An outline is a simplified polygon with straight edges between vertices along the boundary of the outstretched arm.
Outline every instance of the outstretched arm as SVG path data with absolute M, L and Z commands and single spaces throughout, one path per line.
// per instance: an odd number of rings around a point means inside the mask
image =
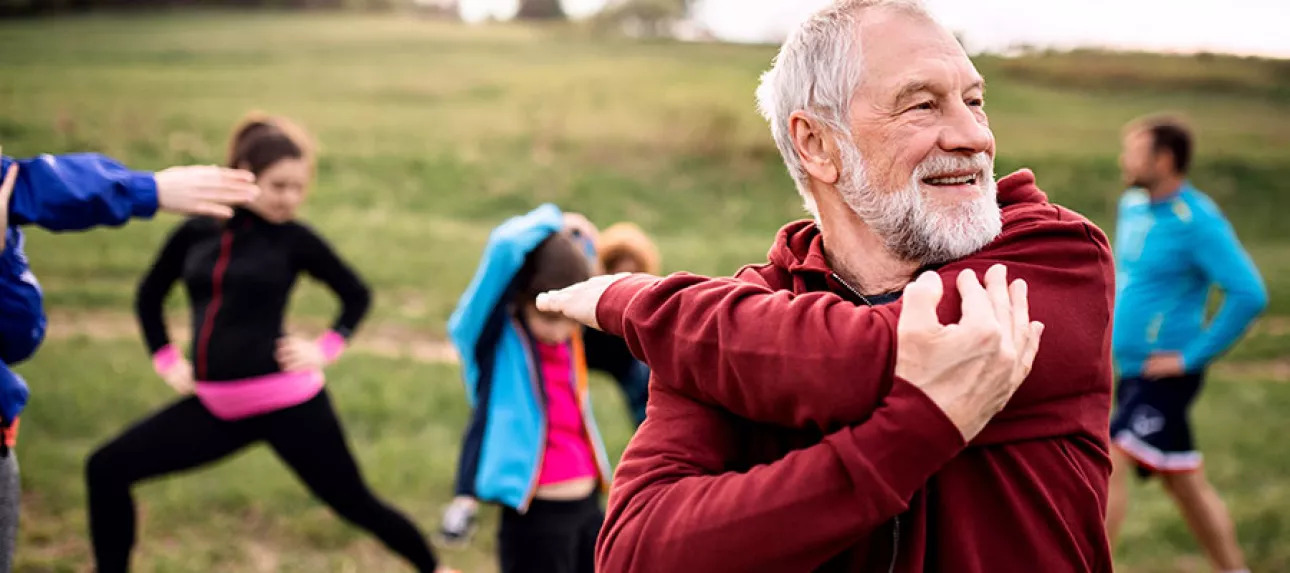
M 31 224 L 54 231 L 78 231 L 100 226 L 120 226 L 132 218 L 150 218 L 159 209 L 186 214 L 220 216 L 231 216 L 231 206 L 249 201 L 258 193 L 253 176 L 248 172 L 208 166 L 175 167 L 156 173 L 132 170 L 110 158 L 94 152 L 61 155 L 44 155 L 22 160 L 0 156 L 0 173 L 8 174 L 16 166 L 16 181 L 8 201 L 10 224 Z
M 680 393 L 757 422 L 832 430 L 868 419 L 891 386 L 895 367 L 895 326 L 904 301 L 878 307 L 857 306 L 832 293 L 793 294 L 738 280 L 679 274 L 662 279 L 645 275 L 598 277 L 585 283 L 591 292 L 579 292 L 580 285 L 538 301 L 553 311 L 577 307 L 571 317 L 625 338 L 633 353 L 651 366 L 655 384 L 672 386 Z M 1106 298 L 1100 287 L 1104 270 L 1097 262 L 1109 250 L 1102 235 L 1080 221 L 1025 223 L 981 252 L 937 270 L 951 284 L 963 269 L 983 274 L 992 264 L 1006 264 L 1010 277 L 1026 279 L 1034 292 L 1045 292 L 1031 304 L 1035 317 L 1063 317 L 1081 301 Z M 960 317 L 958 292 L 949 289 L 937 310 L 943 322 L 956 322 Z

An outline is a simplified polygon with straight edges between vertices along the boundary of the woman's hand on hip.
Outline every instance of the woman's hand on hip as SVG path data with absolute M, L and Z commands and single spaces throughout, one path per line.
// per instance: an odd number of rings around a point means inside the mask
M 282 371 L 286 372 L 297 371 L 321 370 L 326 364 L 325 356 L 321 347 L 317 342 L 293 336 L 284 336 L 278 340 L 275 356 Z

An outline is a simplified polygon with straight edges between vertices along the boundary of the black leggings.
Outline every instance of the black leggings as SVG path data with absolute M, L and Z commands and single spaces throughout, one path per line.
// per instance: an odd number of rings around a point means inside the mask
M 498 548 L 501 573 L 594 573 L 594 554 L 596 540 L 604 518 L 597 492 L 582 500 L 560 501 L 536 499 L 532 501 L 526 513 L 522 515 L 510 508 L 503 508 L 498 537 Z
M 98 573 L 115 573 L 128 571 L 130 553 L 135 540 L 135 511 L 131 491 L 132 485 L 143 480 L 208 464 L 263 439 L 315 494 L 346 520 L 369 531 L 422 572 L 433 572 L 437 561 L 419 530 L 405 516 L 380 501 L 368 489 L 349 450 L 325 389 L 304 404 L 233 422 L 216 419 L 194 396 L 184 399 L 133 426 L 89 457 L 86 470 L 90 530 Z

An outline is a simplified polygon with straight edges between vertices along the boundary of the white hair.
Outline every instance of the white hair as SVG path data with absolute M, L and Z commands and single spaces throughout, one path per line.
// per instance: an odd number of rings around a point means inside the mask
M 931 18 L 920 0 L 840 0 L 816 13 L 791 33 L 783 44 L 770 69 L 763 74 L 756 95 L 759 110 L 769 123 L 773 137 L 808 211 L 818 219 L 817 208 L 808 189 L 808 177 L 789 132 L 789 116 L 800 109 L 836 133 L 849 138 L 849 106 L 861 79 L 862 56 L 857 38 L 857 25 L 864 12 L 873 8 L 894 8 Z

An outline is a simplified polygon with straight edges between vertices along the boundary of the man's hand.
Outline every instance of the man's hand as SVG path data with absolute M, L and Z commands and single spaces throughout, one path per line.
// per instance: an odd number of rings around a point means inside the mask
M 1158 352 L 1151 355 L 1144 364 L 1142 376 L 1148 379 L 1156 379 L 1176 377 L 1185 375 L 1185 366 L 1181 353 L 1175 352 Z
M 254 175 L 248 171 L 211 166 L 183 166 L 170 168 L 157 172 L 154 176 L 157 184 L 159 209 L 174 213 L 228 218 L 233 215 L 232 206 L 248 203 L 255 199 L 259 192 Z
M 195 386 L 192 367 L 189 361 L 183 357 L 179 357 L 169 368 L 160 373 L 165 382 L 180 395 L 190 395 L 194 393 Z
M 0 182 L 0 250 L 4 250 L 7 234 L 8 225 L 7 221 L 9 204 L 15 184 L 18 171 L 18 166 L 15 161 L 6 172 L 4 176 L 3 182 Z
M 285 336 L 278 340 L 275 356 L 283 372 L 320 370 L 326 365 L 325 355 L 321 347 L 317 342 L 292 336 Z
M 996 265 L 987 270 L 984 289 L 973 271 L 965 270 L 958 277 L 957 286 L 961 294 L 962 317 L 958 324 L 941 325 L 936 309 L 943 295 L 942 281 L 934 271 L 925 273 L 907 287 L 897 329 L 897 353 L 895 374 L 918 387 L 941 408 L 968 441 L 977 435 L 991 418 L 1003 408 L 1029 372 L 1037 351 L 1043 328 L 1042 323 L 1030 322 L 1026 282 L 1018 280 L 1008 287 L 1005 267 Z
M 597 307 L 601 297 L 612 284 L 631 273 L 621 273 L 613 275 L 601 275 L 556 291 L 539 294 L 536 301 L 538 311 L 559 313 L 570 319 L 589 327 L 599 329 L 596 314 Z

